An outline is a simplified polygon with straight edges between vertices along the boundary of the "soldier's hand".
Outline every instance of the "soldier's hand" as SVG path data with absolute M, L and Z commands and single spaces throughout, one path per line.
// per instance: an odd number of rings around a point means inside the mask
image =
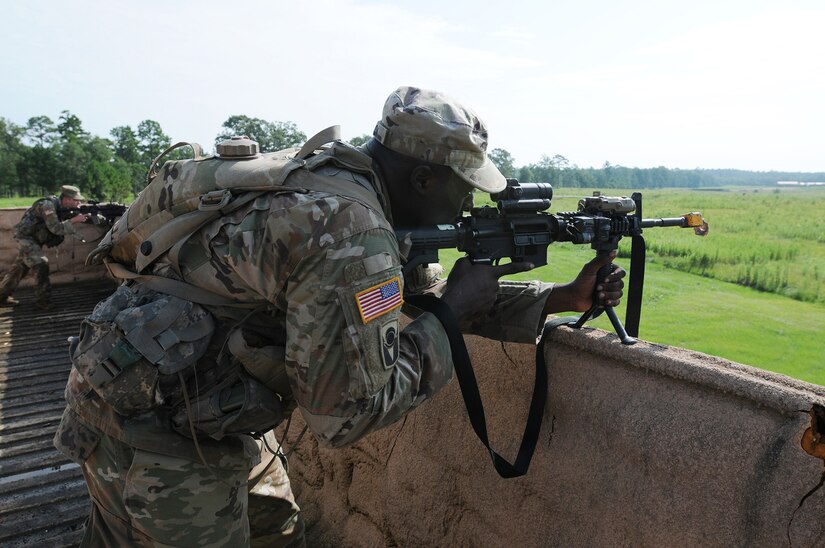
M 84 222 L 85 222 L 88 216 L 87 214 L 79 213 L 70 219 L 70 222 L 73 224 Z
M 448 278 L 446 288 L 441 298 L 450 308 L 457 320 L 461 331 L 465 330 L 476 316 L 486 313 L 494 303 L 498 292 L 499 278 L 506 275 L 527 271 L 534 267 L 529 263 L 512 263 L 497 266 L 477 264 L 472 264 L 468 258 L 462 258 L 456 262 Z
M 611 263 L 616 256 L 616 250 L 609 253 L 598 255 L 584 266 L 574 281 L 564 284 L 557 284 L 551 293 L 545 306 L 545 313 L 554 313 L 566 311 L 584 312 L 590 308 L 593 303 L 594 289 L 597 293 L 597 304 L 601 306 L 618 306 L 623 295 L 625 270 L 617 265 L 615 270 L 602 279 L 597 280 L 597 275 L 600 268 Z

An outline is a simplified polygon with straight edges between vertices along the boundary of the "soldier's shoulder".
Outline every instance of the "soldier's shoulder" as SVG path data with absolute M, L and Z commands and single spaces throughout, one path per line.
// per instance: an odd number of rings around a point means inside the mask
M 56 211 L 57 207 L 55 197 L 51 196 L 42 198 L 35 202 L 32 207 L 42 212 L 47 212 Z

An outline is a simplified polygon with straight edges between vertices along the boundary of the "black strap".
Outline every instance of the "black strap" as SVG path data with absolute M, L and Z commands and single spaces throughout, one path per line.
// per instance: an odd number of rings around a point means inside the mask
M 537 444 L 547 397 L 547 371 L 543 353 L 545 335 L 557 325 L 566 325 L 571 321 L 568 317 L 565 322 L 549 327 L 552 322 L 547 323 L 536 351 L 536 371 L 532 398 L 521 444 L 515 462 L 510 463 L 493 450 L 490 446 L 487 432 L 486 419 L 476 380 L 463 337 L 458 328 L 456 320 L 452 312 L 444 302 L 432 295 L 415 295 L 404 298 L 410 305 L 435 315 L 446 331 L 450 344 L 453 363 L 469 418 L 475 433 L 489 451 L 494 467 L 502 478 L 511 478 L 526 475 Z
M 639 330 L 645 269 L 645 256 L 646 246 L 645 241 L 642 235 L 632 236 L 631 245 L 630 273 L 625 320 L 625 328 L 628 334 L 633 337 L 639 337 Z

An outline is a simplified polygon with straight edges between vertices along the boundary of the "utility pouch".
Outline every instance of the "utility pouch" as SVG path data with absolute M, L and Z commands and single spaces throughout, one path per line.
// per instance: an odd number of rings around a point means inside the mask
M 172 419 L 173 428 L 180 434 L 191 438 L 193 428 L 196 434 L 203 434 L 220 441 L 225 435 L 267 431 L 282 421 L 284 415 L 280 396 L 246 373 L 239 367 L 235 373 L 234 382 L 223 384 L 187 402 L 178 405 Z
M 108 298 L 98 303 L 91 315 L 83 320 L 79 336 L 70 340 L 70 354 L 73 365 L 86 379 L 101 398 L 119 414 L 128 416 L 147 411 L 178 395 L 167 387 L 178 385 L 177 374 L 182 371 L 186 377 L 191 373 L 192 367 L 204 353 L 216 326 L 211 314 L 198 304 L 146 289 L 138 285 L 132 286 L 122 285 Z

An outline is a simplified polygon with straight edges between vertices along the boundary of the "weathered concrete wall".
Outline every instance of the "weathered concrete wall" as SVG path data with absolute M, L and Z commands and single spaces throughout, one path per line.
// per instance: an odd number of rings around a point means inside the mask
M 625 348 L 613 334 L 598 330 L 573 331 L 563 327 L 554 334 L 546 354 L 550 368 L 549 401 L 539 445 L 527 477 L 505 480 L 498 477 L 467 419 L 456 381 L 402 422 L 347 449 L 323 449 L 307 434 L 290 459 L 293 488 L 309 522 L 310 546 L 704 546 L 825 546 L 825 487 L 804 498 L 821 480 L 824 462 L 803 452 L 800 442 L 812 404 L 825 402 L 825 388 L 698 353 L 647 343 Z M 502 344 L 468 336 L 495 450 L 513 460 L 523 428 L 533 381 L 534 347 Z M 296 412 L 287 439 L 295 439 L 304 423 Z
M 107 274 L 104 266 L 88 267 L 83 264 L 89 252 L 95 248 L 99 239 L 104 235 L 106 231 L 90 224 L 82 223 L 74 226 L 87 242 L 82 242 L 71 236 L 66 237 L 62 244 L 54 248 L 45 248 L 50 267 L 50 279 L 52 283 L 69 283 L 74 281 L 105 278 Z M 4 275 L 16 257 L 18 249 L 17 242 L 13 239 L 14 228 L 27 208 L 0 208 L 0 276 Z M 21 282 L 20 286 L 29 286 L 33 284 L 34 280 L 30 272 Z

